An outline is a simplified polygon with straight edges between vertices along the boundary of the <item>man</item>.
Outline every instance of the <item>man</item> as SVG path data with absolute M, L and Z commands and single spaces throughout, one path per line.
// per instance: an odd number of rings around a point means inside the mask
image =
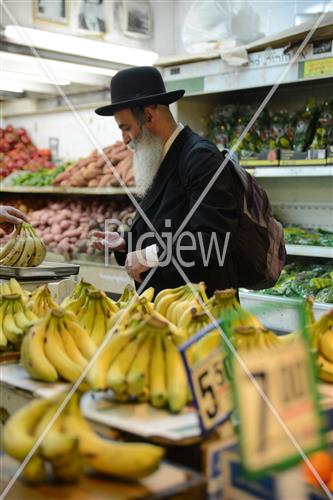
M 227 164 L 190 217 L 176 240 L 175 234 L 221 164 L 222 157 L 215 145 L 197 135 L 188 127 L 176 123 L 168 106 L 185 95 L 183 89 L 167 93 L 160 72 L 154 67 L 138 67 L 119 71 L 111 81 L 111 105 L 97 109 L 96 113 L 103 116 L 113 116 L 122 132 L 124 142 L 134 151 L 134 172 L 137 190 L 142 200 L 140 206 L 144 214 L 139 210 L 133 222 L 130 233 L 122 237 L 117 233 L 96 233 L 95 236 L 105 238 L 96 244 L 101 249 L 105 242 L 115 253 L 118 263 L 125 266 L 128 273 L 135 281 L 137 287 L 144 279 L 152 266 L 157 268 L 144 287 L 154 286 L 157 292 L 165 288 L 176 287 L 184 283 L 184 277 L 180 274 L 171 258 L 176 259 L 190 282 L 205 281 L 209 295 L 215 290 L 238 286 L 237 265 L 232 256 L 232 246 L 242 208 L 242 189 L 231 164 Z M 163 237 L 162 243 L 158 235 Z
M 13 207 L 9 206 L 0 206 L 0 223 L 11 223 L 15 225 L 19 224 L 23 222 L 28 222 L 26 217 L 24 213 L 17 209 Z

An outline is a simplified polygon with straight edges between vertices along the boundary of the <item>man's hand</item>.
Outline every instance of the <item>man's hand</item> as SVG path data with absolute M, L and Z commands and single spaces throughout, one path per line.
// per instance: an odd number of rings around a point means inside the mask
M 21 223 L 24 222 L 28 222 L 28 220 L 25 214 L 19 210 L 13 207 L 9 206 L 0 206 L 0 223 L 11 223 L 16 225 Z
M 124 239 L 116 232 L 107 232 L 107 233 L 99 231 L 95 231 L 92 236 L 97 239 L 92 242 L 92 246 L 103 252 L 105 246 L 113 251 L 123 251 L 126 247 L 126 243 Z
M 126 259 L 125 264 L 125 268 L 129 276 L 133 278 L 136 282 L 140 283 L 142 282 L 141 273 L 148 271 L 151 268 L 147 264 L 145 257 L 145 250 L 139 250 L 132 252 L 128 253 Z

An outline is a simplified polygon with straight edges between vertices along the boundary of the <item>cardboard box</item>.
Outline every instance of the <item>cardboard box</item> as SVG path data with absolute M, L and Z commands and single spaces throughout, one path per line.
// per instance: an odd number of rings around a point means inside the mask
M 284 149 L 280 149 L 280 165 L 282 166 L 291 165 L 289 166 L 298 165 L 326 165 L 326 149 L 314 150 L 310 150 L 303 152 L 296 151 Z

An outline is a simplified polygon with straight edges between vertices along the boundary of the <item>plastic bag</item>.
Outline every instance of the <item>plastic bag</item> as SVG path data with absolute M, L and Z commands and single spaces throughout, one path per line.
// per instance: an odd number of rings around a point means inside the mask
M 260 30 L 260 16 L 246 0 L 218 0 L 206 2 L 201 0 L 196 0 L 191 6 L 187 15 L 184 21 L 182 32 L 182 39 L 185 49 L 190 53 L 200 53 L 223 48 L 234 47 L 238 45 L 251 42 L 263 36 Z

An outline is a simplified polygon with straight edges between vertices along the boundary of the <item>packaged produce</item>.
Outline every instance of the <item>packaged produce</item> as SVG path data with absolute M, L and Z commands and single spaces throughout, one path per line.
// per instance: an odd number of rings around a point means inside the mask
M 291 297 L 292 298 L 305 298 L 311 294 L 316 302 L 333 303 L 333 270 L 330 261 L 322 263 L 309 263 L 302 259 L 295 259 L 294 261 L 286 265 L 282 271 L 279 280 L 273 288 L 258 291 L 259 294 L 264 294 Z
M 325 149 L 333 145 L 333 99 L 325 102 L 319 106 L 318 117 L 318 122 L 317 122 L 312 142 L 309 149 Z

